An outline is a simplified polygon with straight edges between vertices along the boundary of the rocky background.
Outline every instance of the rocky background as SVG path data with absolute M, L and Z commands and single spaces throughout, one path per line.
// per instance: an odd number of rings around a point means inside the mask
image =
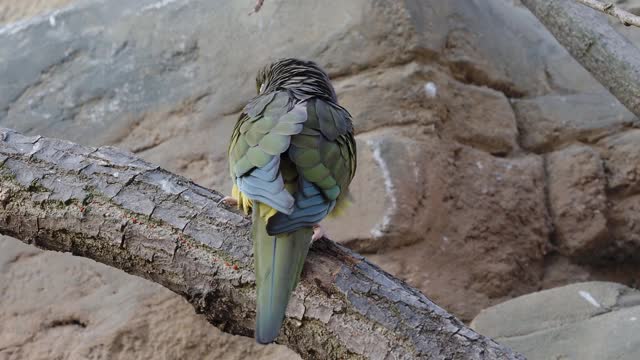
M 631 306 L 640 267 L 640 122 L 574 61 L 517 0 L 300 1 L 267 0 L 260 13 L 248 15 L 256 1 L 156 0 L 22 0 L 0 0 L 0 126 L 95 146 L 109 144 L 122 147 L 208 187 L 230 191 L 225 154 L 228 138 L 240 109 L 255 92 L 254 72 L 267 61 L 288 55 L 315 60 L 329 70 L 341 102 L 354 115 L 358 144 L 359 167 L 354 186 L 355 204 L 344 218 L 326 223 L 330 237 L 360 251 L 388 271 L 400 277 L 467 322 L 486 309 L 473 324 L 480 331 L 524 352 L 531 359 L 555 356 L 588 359 L 580 346 L 546 346 L 552 337 L 535 337 L 547 328 L 559 329 Z M 297 358 L 288 350 L 280 346 L 259 347 L 250 339 L 229 336 L 208 325 L 186 302 L 163 288 L 87 260 L 36 250 L 4 237 L 0 242 L 0 359 L 229 358 Z M 512 324 L 529 324 L 534 303 L 547 310 L 549 320 L 523 329 Z M 620 341 L 616 359 L 640 351 L 638 340 Z M 620 283 L 590 283 L 536 293 L 487 309 L 517 296 L 591 279 Z M 619 29 L 640 47 L 640 29 Z M 640 13 L 640 1 L 617 1 Z M 576 306 L 543 306 L 571 300 Z

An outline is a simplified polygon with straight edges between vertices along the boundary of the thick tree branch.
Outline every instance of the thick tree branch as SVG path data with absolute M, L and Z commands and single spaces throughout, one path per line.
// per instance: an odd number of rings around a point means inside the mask
M 573 0 L 521 0 L 524 5 L 535 15 L 579 63 L 583 66 L 625 106 L 636 115 L 640 117 L 640 50 L 614 29 L 601 14 L 582 5 Z
M 604 13 L 617 18 L 626 26 L 635 26 L 640 27 L 640 17 L 630 13 L 624 10 L 617 6 L 613 3 L 603 3 L 597 0 L 575 0 L 593 9 Z
M 0 233 L 12 236 L 45 249 L 70 252 L 76 255 L 87 257 L 159 283 L 188 299 L 213 324 L 230 333 L 253 336 L 255 294 L 248 218 L 218 206 L 221 195 L 143 161 L 131 155 L 110 147 L 90 148 L 60 140 L 24 136 L 11 130 L 0 128 Z M 284 328 L 278 340 L 306 358 L 346 359 L 355 358 L 388 359 L 524 359 L 506 348 L 474 332 L 420 293 L 371 264 L 366 259 L 324 238 L 315 244 L 306 263 L 302 282 L 292 298 Z

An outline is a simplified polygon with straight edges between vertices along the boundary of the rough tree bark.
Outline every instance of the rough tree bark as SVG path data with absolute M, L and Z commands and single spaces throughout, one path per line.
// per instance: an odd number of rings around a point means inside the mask
M 229 333 L 253 336 L 255 293 L 248 218 L 217 205 L 221 195 L 112 147 L 90 148 L 60 140 L 38 137 L 27 137 L 8 129 L 0 129 L 0 232 L 45 249 L 68 252 L 104 263 L 161 284 L 184 297 L 213 324 Z M 292 299 L 279 342 L 288 346 L 304 358 L 351 359 L 525 359 L 519 355 L 470 329 L 417 291 L 386 273 L 359 255 L 327 239 L 322 239 L 313 246 L 306 264 L 302 281 Z
M 640 50 L 611 26 L 605 19 L 604 15 L 573 0 L 520 0 L 531 11 L 582 66 L 586 69 L 624 105 L 632 112 L 640 117 Z
M 617 6 L 613 3 L 604 3 L 597 0 L 575 0 L 591 8 L 607 14 L 616 18 L 622 22 L 626 26 L 635 26 L 640 27 L 640 17 L 628 12 Z

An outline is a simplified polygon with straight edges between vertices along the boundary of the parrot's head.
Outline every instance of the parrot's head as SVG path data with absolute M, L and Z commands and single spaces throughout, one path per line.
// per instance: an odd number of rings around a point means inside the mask
M 293 58 L 284 58 L 276 61 L 265 66 L 259 70 L 256 79 L 256 83 L 258 94 L 262 94 L 287 89 L 302 95 L 317 96 L 336 102 L 336 95 L 327 73 L 315 63 L 311 61 L 306 61 Z

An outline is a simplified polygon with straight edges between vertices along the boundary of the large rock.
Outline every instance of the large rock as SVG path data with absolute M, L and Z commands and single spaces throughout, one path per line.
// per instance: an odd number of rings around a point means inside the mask
M 640 320 L 640 292 L 620 284 L 601 282 L 586 282 L 543 291 L 523 296 L 484 310 L 474 319 L 471 325 L 475 330 L 504 344 L 525 355 L 529 360 L 568 359 L 594 360 L 611 359 L 629 360 L 637 359 L 640 349 L 640 337 L 636 336 Z
M 340 102 L 350 110 L 355 122 L 355 129 L 358 134 L 391 127 L 420 126 L 433 129 L 436 127 L 441 128 L 446 135 L 458 141 L 489 152 L 503 155 L 517 148 L 517 126 L 513 110 L 506 96 L 500 92 L 484 86 L 478 86 L 461 83 L 453 78 L 446 68 L 436 65 L 411 62 L 411 63 L 382 69 L 376 68 L 334 81 Z
M 440 87 L 447 85 L 451 80 L 440 67 L 423 64 L 419 62 L 412 62 L 407 64 L 385 68 L 376 68 L 335 80 L 334 85 L 341 104 L 347 108 L 353 117 L 356 133 L 364 133 L 391 127 L 414 126 L 421 126 L 432 127 L 444 117 L 438 103 L 441 99 L 429 96 L 425 90 L 425 84 L 432 82 L 436 88 L 436 96 Z
M 528 150 L 538 152 L 548 152 L 562 147 L 569 143 L 580 141 L 593 143 L 606 136 L 619 131 L 639 121 L 633 114 L 621 106 L 617 100 L 607 93 L 585 93 L 573 95 L 550 95 L 531 98 L 514 100 L 514 107 L 518 121 L 518 126 L 521 132 L 521 145 Z
M 51 11 L 73 2 L 73 0 L 22 0 L 18 2 L 13 1 L 0 3 L 0 26 L 5 23 L 13 22 L 49 11 Z
M 444 184 L 441 178 L 441 169 L 445 169 L 453 140 L 487 152 L 505 155 L 518 149 L 516 120 L 512 109 L 505 95 L 489 88 L 461 83 L 453 78 L 441 67 L 412 62 L 408 64 L 382 69 L 372 69 L 335 81 L 340 102 L 353 114 L 358 143 L 358 169 L 353 185 L 354 204 L 343 217 L 349 221 L 329 220 L 327 226 L 332 238 L 345 243 L 359 251 L 371 252 L 408 245 L 421 241 L 432 228 L 441 209 L 429 209 L 432 199 L 442 192 Z
M 257 14 L 247 16 L 250 5 L 244 2 L 214 2 L 199 0 L 178 0 L 174 1 L 142 0 L 135 3 L 123 0 L 84 2 L 41 20 L 8 25 L 0 30 L 0 76 L 7 85 L 0 94 L 0 122 L 3 126 L 93 145 L 118 142 L 150 112 L 157 113 L 168 107 L 179 117 L 186 104 L 206 104 L 202 110 L 203 121 L 220 120 L 224 114 L 237 112 L 255 92 L 254 79 L 256 70 L 270 60 L 285 56 L 312 58 L 323 64 L 333 73 L 345 73 L 375 63 L 402 62 L 415 44 L 408 14 L 401 4 L 361 0 L 331 3 L 271 1 Z M 195 129 L 200 121 L 189 119 L 178 130 L 185 133 Z M 299 14 L 313 14 L 317 22 Z M 172 122 L 167 113 L 161 121 Z
M 431 228 L 433 220 L 429 204 L 437 190 L 442 184 L 433 169 L 443 168 L 441 153 L 446 152 L 441 141 L 434 135 L 425 135 L 419 141 L 408 136 L 424 130 L 419 127 L 408 127 L 401 131 L 363 134 L 357 137 L 359 166 L 352 187 L 353 202 L 341 219 L 326 221 L 329 233 L 332 238 L 342 242 L 359 251 L 372 252 L 409 245 L 422 241 Z
M 432 174 L 420 203 L 427 217 L 422 228 L 424 240 L 420 243 L 370 256 L 378 264 L 422 290 L 437 302 L 466 320 L 470 320 L 481 309 L 512 296 L 529 292 L 537 288 L 543 272 L 543 261 L 547 248 L 550 229 L 545 202 L 543 160 L 536 155 L 517 158 L 497 158 L 465 146 L 443 146 L 424 157 L 430 163 L 425 172 Z
M 634 196 L 618 200 L 613 204 L 610 211 L 609 218 L 611 229 L 612 244 L 607 255 L 612 256 L 616 261 L 627 260 L 639 261 L 640 257 L 640 232 L 637 230 L 640 229 L 640 194 Z
M 599 143 L 604 160 L 608 181 L 611 205 L 609 216 L 609 224 L 611 228 L 612 242 L 608 255 L 616 259 L 640 259 L 640 235 L 637 229 L 640 227 L 640 130 L 634 129 L 604 139 Z
M 461 143 L 498 155 L 507 155 L 518 148 L 517 141 L 518 131 L 514 112 L 505 94 L 485 87 L 480 87 L 453 82 L 441 90 L 441 101 L 445 101 L 448 111 L 448 115 L 443 125 L 443 133 Z
M 158 285 L 86 259 L 64 254 L 41 251 L 12 239 L 0 236 L 0 351 L 0 359 L 12 360 L 85 359 L 243 359 L 247 357 L 266 359 L 298 359 L 299 357 L 283 346 L 259 346 L 251 339 L 225 334 L 211 325 L 183 299 Z
M 624 195 L 634 194 L 640 192 L 640 130 L 632 130 L 606 138 L 599 143 L 603 149 L 603 155 L 608 176 L 608 185 L 611 191 Z
M 369 70 L 335 81 L 336 89 L 341 102 L 354 117 L 356 133 L 364 133 L 391 127 L 420 127 L 430 129 L 441 128 L 443 133 L 448 137 L 477 148 L 496 154 L 507 154 L 517 148 L 517 125 L 512 107 L 504 94 L 487 87 L 465 84 L 456 80 L 441 66 L 412 62 L 408 64 L 381 69 Z M 412 138 L 418 138 L 423 131 L 418 131 Z
M 500 0 L 476 1 L 460 0 L 438 1 L 409 0 L 407 6 L 416 26 L 420 46 L 426 50 L 428 55 L 439 53 L 458 79 L 468 83 L 488 86 L 506 93 L 510 97 L 518 97 L 524 95 L 535 96 L 558 90 L 580 91 L 603 90 L 590 74 L 577 64 L 566 51 L 526 8 L 516 2 Z
M 548 193 L 550 210 L 555 230 L 557 244 L 561 253 L 579 259 L 583 257 L 596 256 L 609 242 L 608 226 L 606 217 L 607 211 L 606 182 L 602 160 L 597 152 L 591 148 L 586 146 L 575 145 L 547 155 Z

